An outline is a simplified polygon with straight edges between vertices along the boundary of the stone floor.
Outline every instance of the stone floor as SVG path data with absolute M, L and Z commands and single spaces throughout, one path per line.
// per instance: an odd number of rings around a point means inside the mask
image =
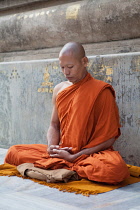
M 92 195 L 88 197 L 77 194 L 64 192 L 59 191 L 56 189 L 41 185 L 35 183 L 30 180 L 25 180 L 21 178 L 15 177 L 6 177 L 8 176 L 2 177 L 1 175 L 0 180 L 0 190 L 1 194 L 0 199 L 0 210 L 41 210 L 78 210 L 82 209 L 91 210 L 95 209 L 108 210 L 140 210 L 140 182 L 135 184 L 129 185 L 125 187 L 114 190 L 109 192 L 96 195 Z M 2 164 L 5 155 L 8 150 L 0 148 L 0 164 Z

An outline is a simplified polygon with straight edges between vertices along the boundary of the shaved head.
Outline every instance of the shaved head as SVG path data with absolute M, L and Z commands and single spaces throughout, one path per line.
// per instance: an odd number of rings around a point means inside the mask
M 80 43 L 76 42 L 70 42 L 66 44 L 65 44 L 61 51 L 60 50 L 59 57 L 61 57 L 63 55 L 71 55 L 78 59 L 83 59 L 81 58 L 85 57 L 85 51 L 83 47 Z
M 74 84 L 81 80 L 86 76 L 87 72 L 87 67 L 88 59 L 85 55 L 85 51 L 83 47 L 80 43 L 74 42 L 70 42 L 66 44 L 65 44 L 61 51 L 60 50 L 59 57 L 59 63 L 61 68 L 64 75 L 68 80 L 70 82 Z

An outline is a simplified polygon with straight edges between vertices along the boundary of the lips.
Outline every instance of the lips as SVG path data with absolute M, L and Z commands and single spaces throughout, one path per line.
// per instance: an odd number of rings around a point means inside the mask
M 65 77 L 69 80 L 73 78 L 71 77 Z

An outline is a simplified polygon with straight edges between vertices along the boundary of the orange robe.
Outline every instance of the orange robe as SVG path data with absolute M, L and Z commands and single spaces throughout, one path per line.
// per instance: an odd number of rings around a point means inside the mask
M 114 137 L 117 138 L 120 134 L 120 128 L 118 111 L 115 100 L 115 93 L 111 85 L 95 79 L 88 73 L 86 77 L 81 81 L 66 88 L 58 94 L 56 101 L 60 123 L 61 137 L 60 147 L 73 147 L 73 153 L 75 153 L 86 148 L 90 148 L 100 144 Z M 16 145 L 11 147 L 8 152 L 4 162 L 17 165 L 27 162 L 34 163 L 36 167 L 47 169 L 65 168 L 70 170 L 74 170 L 83 178 L 87 178 L 94 181 L 103 182 L 114 184 L 120 182 L 129 176 L 129 172 L 125 163 L 118 152 L 113 150 L 113 148 L 89 155 L 82 155 L 79 157 L 72 163 L 62 159 L 56 158 L 51 158 L 46 151 L 47 145 L 36 144 L 32 145 Z

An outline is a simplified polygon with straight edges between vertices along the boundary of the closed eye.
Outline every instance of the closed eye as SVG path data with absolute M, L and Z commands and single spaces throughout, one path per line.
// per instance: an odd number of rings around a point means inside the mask
M 69 69 L 73 68 L 73 66 L 68 66 Z

